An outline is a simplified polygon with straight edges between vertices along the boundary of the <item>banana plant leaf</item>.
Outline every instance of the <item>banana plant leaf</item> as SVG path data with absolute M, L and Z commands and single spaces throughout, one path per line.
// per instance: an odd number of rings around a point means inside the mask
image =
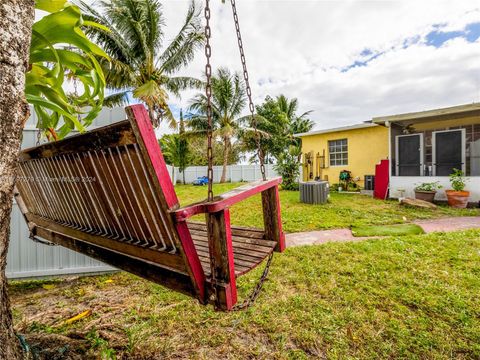
M 57 139 L 64 137 L 74 129 L 81 132 L 93 121 L 101 109 L 104 97 L 105 81 L 103 72 L 97 59 L 109 59 L 105 52 L 86 37 L 82 29 L 84 22 L 79 8 L 65 1 L 57 0 L 37 0 L 36 8 L 50 13 L 33 25 L 30 53 L 30 69 L 26 75 L 26 84 L 25 91 L 27 101 L 33 106 L 38 118 L 38 126 L 47 137 Z M 107 31 L 102 25 L 88 22 L 89 26 L 98 26 Z M 67 90 L 73 86 L 75 91 Z

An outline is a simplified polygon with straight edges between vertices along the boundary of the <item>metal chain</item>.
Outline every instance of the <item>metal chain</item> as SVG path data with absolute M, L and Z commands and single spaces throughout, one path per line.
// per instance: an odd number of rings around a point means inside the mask
M 258 155 L 262 177 L 264 181 L 266 180 L 265 165 L 264 166 L 263 152 L 260 145 L 260 138 L 259 133 L 257 130 L 257 120 L 254 114 L 255 110 L 252 98 L 252 94 L 249 82 L 249 76 L 247 68 L 245 55 L 243 47 L 243 43 L 241 35 L 239 23 L 235 0 L 231 0 L 231 4 L 235 26 L 240 56 L 241 61 L 243 69 L 243 74 L 246 88 L 246 92 L 248 99 L 252 122 L 254 127 L 256 147 L 257 147 Z
M 210 17 L 211 19 L 210 0 L 206 0 L 204 14 L 206 22 L 205 29 L 205 49 L 206 63 L 205 67 L 206 83 L 205 91 L 207 102 L 206 110 L 207 120 L 207 152 L 208 166 L 207 170 L 208 186 L 208 192 L 207 201 L 213 201 L 213 160 L 212 139 L 213 135 L 212 106 L 211 102 L 212 90 L 211 84 L 212 70 L 210 62 L 211 54 L 210 37 L 211 39 Z M 210 278 L 214 301 L 217 299 L 217 293 L 216 268 L 214 256 L 210 256 L 210 260 L 211 274 Z M 209 254 L 213 254 L 213 242 L 214 244 L 213 232 L 214 228 L 213 217 L 207 215 L 207 228 L 209 250 Z
M 271 252 L 268 259 L 262 274 L 258 282 L 252 292 L 243 302 L 236 305 L 232 308 L 232 311 L 237 311 L 245 309 L 251 306 L 255 301 L 258 297 L 265 281 L 266 281 L 269 272 L 273 257 L 273 252 Z
M 210 6 L 210 0 L 206 0 L 206 4 L 204 12 L 206 22 L 205 31 L 205 35 L 206 41 L 205 46 L 206 66 L 205 64 L 206 85 L 206 89 L 205 89 L 207 101 L 206 113 L 208 122 L 207 129 L 207 150 L 208 168 L 207 172 L 208 182 L 208 201 L 213 201 L 213 161 L 212 138 L 213 127 L 212 122 L 212 106 L 211 101 L 212 91 L 211 82 L 212 70 L 210 62 L 211 52 L 210 40 L 211 36 L 210 19 L 211 15 Z
M 212 139 L 213 128 L 212 119 L 212 106 L 211 102 L 212 90 L 211 83 L 212 79 L 212 70 L 210 62 L 211 52 L 210 40 L 211 36 L 210 20 L 211 16 L 210 4 L 210 0 L 206 0 L 204 13 L 206 22 L 205 31 L 205 35 L 206 41 L 205 46 L 206 66 L 205 64 L 206 86 L 205 90 L 207 101 L 206 113 L 207 117 L 207 150 L 208 168 L 207 172 L 208 182 L 208 201 L 213 201 L 213 162 Z M 266 180 L 265 168 L 261 151 L 259 136 L 257 129 L 257 122 L 254 113 L 255 109 L 253 104 L 251 91 L 246 63 L 241 36 L 236 8 L 234 0 L 231 0 L 232 8 L 243 69 L 244 78 L 246 86 L 246 91 L 249 101 L 249 106 L 255 131 L 255 137 L 263 180 Z M 240 304 L 235 305 L 232 310 L 235 311 L 242 310 L 252 305 L 258 297 L 265 281 L 268 275 L 273 256 L 273 252 L 270 254 L 262 274 L 258 282 L 250 295 Z M 215 259 L 210 255 L 211 277 L 211 285 L 213 289 L 213 295 L 215 301 L 217 299 L 216 274 Z M 210 254 L 214 253 L 211 248 L 213 242 L 213 218 L 208 216 L 208 225 L 209 247 Z

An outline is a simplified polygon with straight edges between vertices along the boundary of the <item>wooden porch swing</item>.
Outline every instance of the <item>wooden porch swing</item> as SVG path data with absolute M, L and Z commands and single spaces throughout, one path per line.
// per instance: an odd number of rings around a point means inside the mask
M 255 299 L 267 274 L 273 251 L 282 252 L 285 248 L 285 238 L 282 228 L 278 187 L 282 178 L 266 179 L 262 156 L 259 161 L 263 179 L 214 197 L 212 189 L 213 178 L 211 88 L 209 0 L 206 0 L 206 88 L 208 128 L 208 199 L 204 201 L 181 208 L 178 200 L 148 114 L 143 104 L 126 107 L 127 120 L 62 140 L 21 151 L 17 185 L 16 200 L 26 220 L 33 239 L 41 238 L 100 260 L 113 266 L 197 298 L 203 304 L 214 303 L 217 309 L 226 310 L 242 308 Z M 259 192 L 262 197 L 264 230 L 231 226 L 229 207 Z M 260 281 L 251 296 L 242 304 L 234 307 L 237 302 L 236 278 L 253 269 L 268 256 L 268 261 Z M 251 94 L 235 4 L 235 0 L 231 0 L 249 103 L 259 153 L 260 149 Z M 196 214 L 206 214 L 206 224 L 188 220 Z
M 231 310 L 237 301 L 236 278 L 254 268 L 273 251 L 281 251 L 286 247 L 282 230 L 278 189 L 280 178 L 250 183 L 206 201 L 181 208 L 147 112 L 143 105 L 134 105 L 126 108 L 128 120 L 55 142 L 24 150 L 20 156 L 16 200 L 25 217 L 32 235 L 69 248 L 150 280 L 198 298 L 202 304 L 208 303 L 212 294 L 216 295 L 214 301 L 218 309 Z M 229 207 L 257 193 L 262 193 L 265 230 L 231 227 Z M 210 244 L 206 224 L 188 221 L 191 216 L 203 213 L 214 225 Z M 212 278 L 211 259 L 214 263 L 215 283 L 210 282 Z

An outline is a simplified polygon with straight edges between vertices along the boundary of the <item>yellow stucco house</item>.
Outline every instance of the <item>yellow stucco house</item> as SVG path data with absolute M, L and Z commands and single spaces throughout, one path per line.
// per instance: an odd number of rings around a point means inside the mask
M 313 131 L 295 135 L 302 139 L 303 166 L 303 181 L 318 179 L 330 181 L 330 184 L 339 183 L 339 175 L 342 170 L 351 171 L 352 177 L 357 179 L 356 183 L 361 187 L 365 186 L 364 182 L 365 176 L 375 175 L 375 165 L 383 159 L 387 159 L 389 155 L 389 131 L 386 127 L 370 122 L 324 130 Z

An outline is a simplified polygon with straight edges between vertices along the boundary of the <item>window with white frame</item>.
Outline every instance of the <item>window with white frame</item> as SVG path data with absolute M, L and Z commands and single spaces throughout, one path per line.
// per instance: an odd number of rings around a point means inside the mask
M 348 143 L 347 139 L 340 139 L 336 140 L 328 141 L 329 149 L 329 162 L 330 166 L 341 166 L 348 165 Z

